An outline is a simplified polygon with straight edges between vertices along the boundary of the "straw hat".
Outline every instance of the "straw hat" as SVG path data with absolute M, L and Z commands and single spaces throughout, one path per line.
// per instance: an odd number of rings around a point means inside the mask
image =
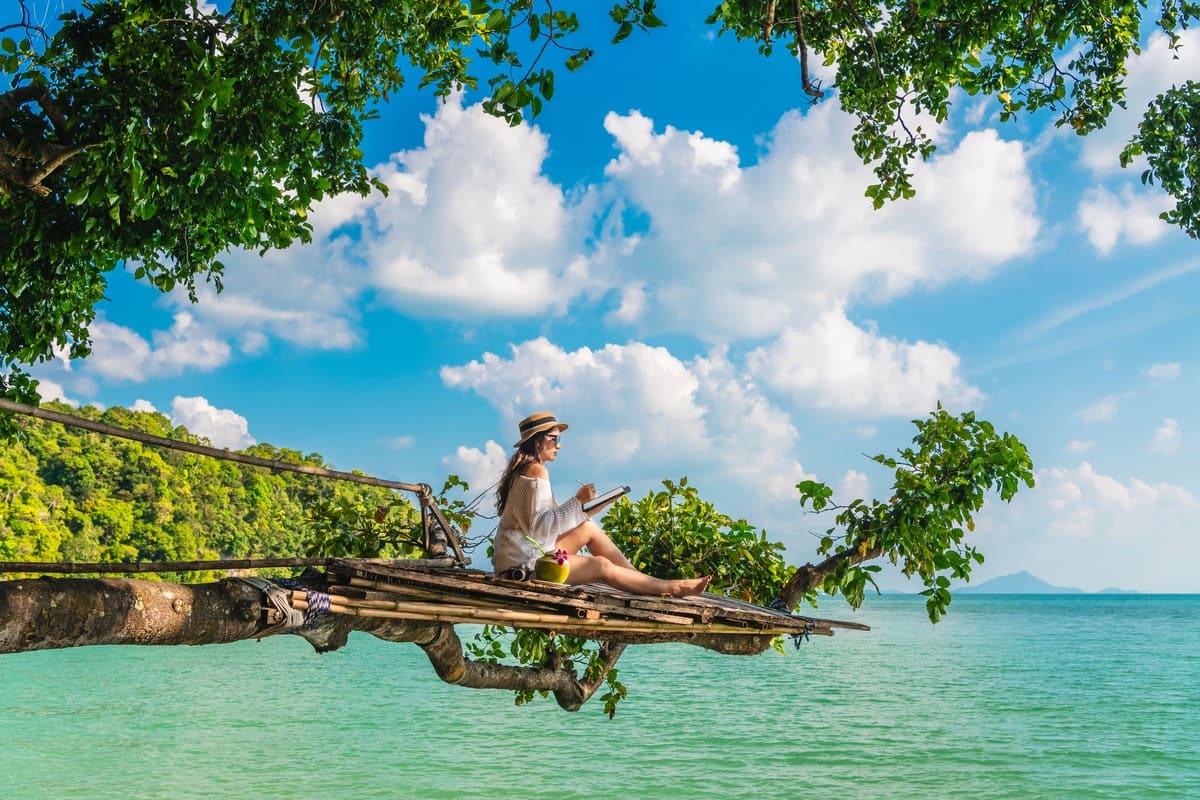
M 557 421 L 552 412 L 537 412 L 526 417 L 519 424 L 519 432 L 520 440 L 512 446 L 519 447 L 530 438 L 540 433 L 553 429 L 564 432 L 569 426 L 565 423 Z

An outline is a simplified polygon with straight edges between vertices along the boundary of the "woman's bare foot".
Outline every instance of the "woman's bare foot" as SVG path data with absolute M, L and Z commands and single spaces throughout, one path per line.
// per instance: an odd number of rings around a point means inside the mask
M 693 579 L 683 579 L 675 581 L 670 595 L 676 597 L 696 596 L 704 593 L 711 581 L 712 576 L 702 576 L 704 577 Z

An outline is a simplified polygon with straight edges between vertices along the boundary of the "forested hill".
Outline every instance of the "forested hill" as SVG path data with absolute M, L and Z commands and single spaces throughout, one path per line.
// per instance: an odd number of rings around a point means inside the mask
M 132 562 L 305 555 L 317 533 L 308 513 L 335 499 L 385 506 L 397 500 L 389 490 L 335 483 L 322 478 L 241 465 L 32 419 L 23 421 L 18 440 L 0 442 L 0 560 L 33 561 Z M 209 444 L 160 414 L 114 407 L 102 412 L 92 407 L 76 409 L 51 403 L 46 408 L 169 438 Z M 269 459 L 326 467 L 320 456 L 259 444 L 242 452 Z

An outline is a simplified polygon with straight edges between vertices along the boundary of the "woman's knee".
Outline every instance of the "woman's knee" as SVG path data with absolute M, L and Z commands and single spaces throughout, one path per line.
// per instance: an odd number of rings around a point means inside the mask
M 605 556 L 592 556 L 591 559 L 596 565 L 597 570 L 602 577 L 610 577 L 618 566 Z

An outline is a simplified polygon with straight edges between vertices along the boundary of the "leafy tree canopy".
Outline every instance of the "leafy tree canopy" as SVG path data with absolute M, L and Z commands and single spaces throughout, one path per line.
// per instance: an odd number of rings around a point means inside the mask
M 487 88 L 486 110 L 516 124 L 537 113 L 555 92 L 555 68 L 578 69 L 596 54 L 583 37 L 623 38 L 664 25 L 653 0 L 623 0 L 610 7 L 611 31 L 581 31 L 575 3 L 544 0 L 315 0 L 303 3 L 275 0 L 87 0 L 44 29 L 39 0 L 18 0 L 0 20 L 0 332 L 0 393 L 34 402 L 33 382 L 22 369 L 64 350 L 75 358 L 87 355 L 94 306 L 103 296 L 106 272 L 124 263 L 163 292 L 221 278 L 220 254 L 231 247 L 264 250 L 310 239 L 307 211 L 321 198 L 343 192 L 385 191 L 365 170 L 359 145 L 365 123 L 392 94 L 412 81 L 442 96 L 461 88 Z M 781 50 L 799 58 L 801 88 L 815 100 L 826 95 L 811 69 L 818 59 L 836 68 L 836 100 L 858 120 L 852 144 L 879 179 L 865 190 L 875 205 L 912 195 L 911 161 L 930 157 L 936 147 L 918 119 L 946 120 L 956 89 L 997 97 L 1004 118 L 1043 111 L 1083 135 L 1100 128 L 1124 98 L 1125 66 L 1151 23 L 1164 30 L 1173 48 L 1200 11 L 1194 0 L 1165 0 L 1151 9 L 1144 0 L 851 0 L 830 4 L 799 0 L 726 0 L 706 18 L 720 32 L 754 42 L 765 56 Z M 1157 97 L 1121 159 L 1145 158 L 1144 182 L 1161 184 L 1178 202 L 1162 216 L 1194 236 L 1200 231 L 1200 88 L 1191 82 Z

